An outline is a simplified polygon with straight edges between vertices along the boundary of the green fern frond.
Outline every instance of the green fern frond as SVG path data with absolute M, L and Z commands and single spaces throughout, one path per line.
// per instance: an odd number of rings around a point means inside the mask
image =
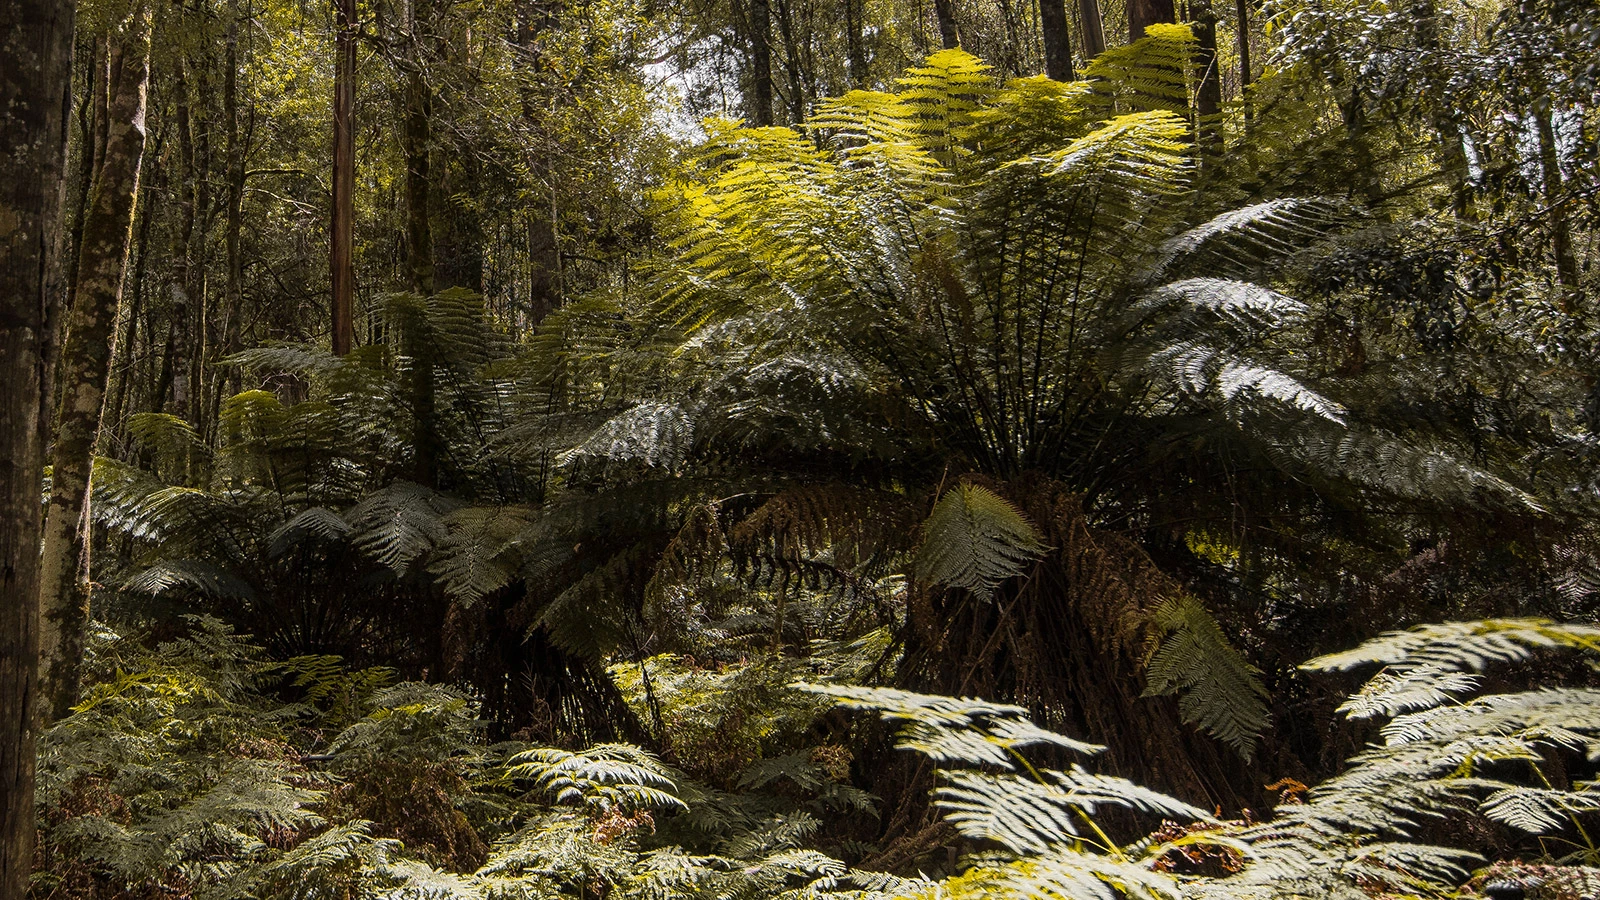
M 1248 761 L 1259 733 L 1268 723 L 1267 692 L 1260 680 L 1261 672 L 1247 662 L 1229 642 L 1215 620 L 1197 599 L 1185 595 L 1165 600 L 1151 613 L 1149 621 L 1153 650 L 1147 661 L 1145 696 L 1177 695 L 1183 720 L 1201 728 L 1238 751 Z
M 539 748 L 518 753 L 508 761 L 504 776 L 512 780 L 527 779 L 560 803 L 583 806 L 599 814 L 618 809 L 627 812 L 644 809 L 686 810 L 687 806 L 676 795 L 677 784 L 655 757 L 636 747 L 620 744 L 601 744 L 577 753 L 550 748 Z
M 1545 619 L 1523 618 L 1519 619 L 1497 619 L 1424 625 L 1404 631 L 1388 632 L 1351 650 L 1319 657 L 1304 664 L 1302 668 L 1309 670 L 1343 671 L 1366 665 L 1379 664 L 1413 670 L 1432 665 L 1439 673 L 1482 670 L 1492 664 L 1521 661 L 1542 648 L 1567 647 L 1600 652 L 1600 626 L 1560 624 Z
M 1027 567 L 1047 551 L 1036 530 L 1014 506 L 988 489 L 977 485 L 962 483 L 948 491 L 936 504 L 923 526 L 923 536 L 914 564 L 916 575 L 922 581 L 962 588 L 987 599 L 992 596 L 999 584 L 1026 571 Z
M 446 542 L 451 535 L 443 517 L 460 506 L 459 502 L 421 485 L 404 481 L 397 481 L 366 496 L 345 515 L 351 527 L 351 540 L 356 546 L 402 576 L 414 561 Z
M 1039 728 L 1027 718 L 1027 711 L 1021 707 L 978 700 L 920 694 L 898 689 L 804 683 L 794 683 L 793 688 L 834 698 L 840 706 L 878 711 L 884 720 L 901 724 L 895 746 L 923 753 L 942 764 L 992 765 L 1012 770 L 1017 761 L 1016 750 L 1033 745 L 1051 745 L 1089 755 L 1105 749 Z

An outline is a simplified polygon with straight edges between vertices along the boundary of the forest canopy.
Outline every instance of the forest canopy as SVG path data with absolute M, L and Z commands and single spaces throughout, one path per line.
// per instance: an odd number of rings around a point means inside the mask
M 1585 0 L 830 0 L 16 0 L 0 10 L 0 368 L 0 898 L 356 898 L 1276 900 L 1280 898 L 1578 900 L 1600 893 L 1600 442 L 1600 10 Z

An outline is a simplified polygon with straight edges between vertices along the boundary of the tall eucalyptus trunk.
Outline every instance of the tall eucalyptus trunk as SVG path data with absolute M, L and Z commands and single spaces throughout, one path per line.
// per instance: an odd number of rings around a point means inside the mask
M 354 121 L 355 72 L 357 28 L 355 0 L 337 0 L 336 29 L 336 58 L 333 115 L 333 141 L 332 208 L 330 236 L 331 320 L 331 347 L 334 354 L 342 356 L 350 352 L 354 338 L 353 301 L 355 286 L 353 253 Z
M 68 95 L 71 85 L 73 0 L 9 0 L 0 6 L 0 91 L 0 168 L 9 176 L 0 181 L 0 385 L 0 548 L 0 900 L 24 900 L 33 863 L 35 756 L 37 698 L 39 541 L 44 438 L 54 315 L 49 279 L 58 262 Z
M 143 0 L 133 0 L 132 7 L 106 38 L 107 140 L 84 222 L 74 300 L 67 319 L 61 371 L 62 387 L 52 456 L 52 490 L 45 521 L 40 568 L 40 714 L 53 718 L 64 716 L 77 698 L 89 604 L 87 584 L 89 491 L 94 453 L 109 371 L 112 338 L 125 269 L 144 146 L 144 124 L 152 12 Z

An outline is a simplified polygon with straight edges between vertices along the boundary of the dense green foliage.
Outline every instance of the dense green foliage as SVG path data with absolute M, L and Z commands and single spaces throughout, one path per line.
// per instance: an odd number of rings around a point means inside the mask
M 1600 887 L 1600 695 L 1600 477 L 1600 347 L 1595 328 L 1600 17 L 1585 3 L 1321 0 L 1185 5 L 1122 41 L 1147 1 L 1072 4 L 1073 80 L 1044 77 L 1045 15 L 1005 0 L 700 1 L 376 0 L 359 6 L 354 350 L 331 352 L 324 250 L 333 7 L 317 2 L 198 0 L 153 9 L 148 129 L 83 536 L 90 648 L 77 704 L 40 732 L 36 898 L 144 898 L 1050 898 L 1084 900 L 1470 897 L 1505 879 L 1569 900 Z M 105 144 L 107 34 L 144 6 L 84 0 L 65 245 L 75 255 Z M 1102 16 L 1111 47 L 1085 59 L 1087 17 Z

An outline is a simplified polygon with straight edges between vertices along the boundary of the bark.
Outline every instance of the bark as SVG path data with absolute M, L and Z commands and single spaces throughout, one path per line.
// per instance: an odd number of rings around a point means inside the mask
M 1248 89 L 1253 82 L 1254 75 L 1251 60 L 1249 14 L 1250 0 L 1235 0 L 1235 8 L 1238 32 L 1237 41 L 1240 70 L 1240 95 L 1243 103 L 1244 117 L 1247 127 L 1253 120 L 1253 107 Z
M 126 414 L 130 385 L 133 379 L 132 355 L 139 339 L 139 322 L 143 309 L 143 287 L 149 254 L 148 250 L 152 218 L 149 199 L 152 192 L 149 179 L 141 179 L 141 198 L 135 201 L 136 236 L 130 262 L 134 265 L 124 288 L 130 293 L 125 329 L 114 336 L 108 404 L 102 419 L 114 429 L 119 429 Z M 161 136 L 159 131 L 144 152 L 152 158 L 159 157 Z M 103 429 L 95 453 L 104 455 L 108 438 L 115 438 L 115 432 L 109 435 Z
M 1581 316 L 1582 306 L 1577 263 L 1573 248 L 1570 224 L 1563 205 L 1565 199 L 1563 181 L 1551 117 L 1551 105 L 1547 98 L 1544 103 L 1537 105 L 1533 115 L 1536 125 L 1543 182 L 1544 200 L 1547 206 L 1560 295 L 1560 305 L 1563 312 L 1570 316 Z
M 1079 0 L 1079 6 L 1085 59 L 1090 61 L 1105 51 L 1106 45 L 1104 33 L 1103 18 L 1098 0 Z
M 33 862 L 38 626 L 37 585 L 43 455 L 44 405 L 48 402 L 52 321 L 50 274 L 57 265 L 72 51 L 73 3 L 69 0 L 12 0 L 0 6 L 0 167 L 8 176 L 0 181 L 0 381 L 6 388 L 0 391 L 0 900 L 24 900 Z
M 1129 0 L 1127 7 L 1130 31 L 1130 41 L 1135 41 L 1145 36 L 1146 29 L 1150 25 L 1160 23 L 1176 23 L 1174 0 Z
M 109 35 L 106 84 L 108 125 L 106 148 L 85 219 L 75 298 L 69 315 L 61 369 L 62 389 L 52 456 L 52 490 L 45 523 L 40 568 L 40 714 L 47 718 L 63 717 L 77 700 L 89 599 L 84 573 L 88 562 L 87 526 L 91 471 L 110 364 L 112 339 L 127 257 L 144 144 L 144 119 L 152 13 L 142 0 L 136 0 L 128 16 Z
M 752 71 L 751 94 L 749 100 L 752 125 L 759 127 L 771 126 L 774 122 L 773 111 L 773 91 L 771 65 L 771 17 L 769 0 L 750 0 L 749 9 L 750 53 Z
M 341 357 L 350 351 L 353 343 L 353 300 L 355 285 L 353 262 L 354 103 L 357 24 L 355 0 L 337 0 L 336 67 L 334 100 L 333 197 L 330 248 L 332 351 Z
M 943 49 L 953 49 L 960 46 L 960 38 L 954 11 L 953 0 L 934 0 L 934 10 L 940 33 Z
M 1217 18 L 1209 0 L 1191 0 L 1190 7 L 1196 41 L 1197 68 L 1200 72 L 1195 94 L 1196 133 L 1199 146 L 1204 156 L 1213 160 L 1222 152 L 1224 140 L 1221 117 L 1221 88 L 1216 36 Z
M 802 56 L 795 37 L 796 31 L 790 5 L 784 0 L 776 0 L 776 21 L 784 46 L 785 55 L 784 62 L 789 84 L 789 118 L 792 123 L 804 122 L 807 106 L 807 80 Z M 769 5 L 769 12 L 773 11 Z
M 242 205 L 246 178 L 245 159 L 247 155 L 238 106 L 238 91 L 236 73 L 238 66 L 238 11 L 233 9 L 229 19 L 224 80 L 224 111 L 227 127 L 227 193 L 224 243 L 227 269 L 225 287 L 226 304 L 222 353 L 227 356 L 237 350 L 238 332 L 243 309 L 241 236 L 242 230 Z
M 407 253 L 413 290 L 425 297 L 434 294 L 433 241 L 429 219 L 430 192 L 429 159 L 431 132 L 428 92 L 419 68 L 413 62 L 413 69 L 406 74 L 406 84 L 403 141 L 406 162 L 407 238 Z
M 535 181 L 545 188 L 545 202 L 528 206 L 525 241 L 528 258 L 528 283 L 527 314 L 530 327 L 534 328 L 562 303 L 562 269 L 559 251 L 559 212 L 548 150 L 550 141 L 543 134 L 538 98 L 532 89 L 531 79 L 525 85 L 521 96 L 523 119 L 535 139 L 529 142 L 530 169 Z M 527 52 L 531 67 L 537 67 L 539 58 L 536 38 L 558 20 L 553 4 L 532 4 L 519 18 L 517 41 Z
M 869 84 L 869 67 L 866 51 L 864 31 L 864 0 L 844 0 L 843 10 L 845 18 L 847 49 L 848 77 L 852 88 L 865 89 Z
M 1075 78 L 1069 34 L 1069 25 L 1066 11 L 1065 0 L 1039 0 L 1038 5 L 1046 75 L 1056 81 L 1070 81 Z
M 410 43 L 406 74 L 403 146 L 407 167 L 406 185 L 408 254 L 413 290 L 423 298 L 435 294 L 432 234 L 429 219 L 430 194 L 429 155 L 431 147 L 430 96 L 422 75 L 421 52 L 416 31 L 415 8 L 413 3 L 407 10 Z M 411 395 L 414 428 L 414 481 L 429 487 L 437 484 L 437 442 L 432 354 L 422 344 L 423 335 L 417 333 L 426 323 L 415 320 L 403 335 L 408 346 L 404 348 L 412 363 Z

